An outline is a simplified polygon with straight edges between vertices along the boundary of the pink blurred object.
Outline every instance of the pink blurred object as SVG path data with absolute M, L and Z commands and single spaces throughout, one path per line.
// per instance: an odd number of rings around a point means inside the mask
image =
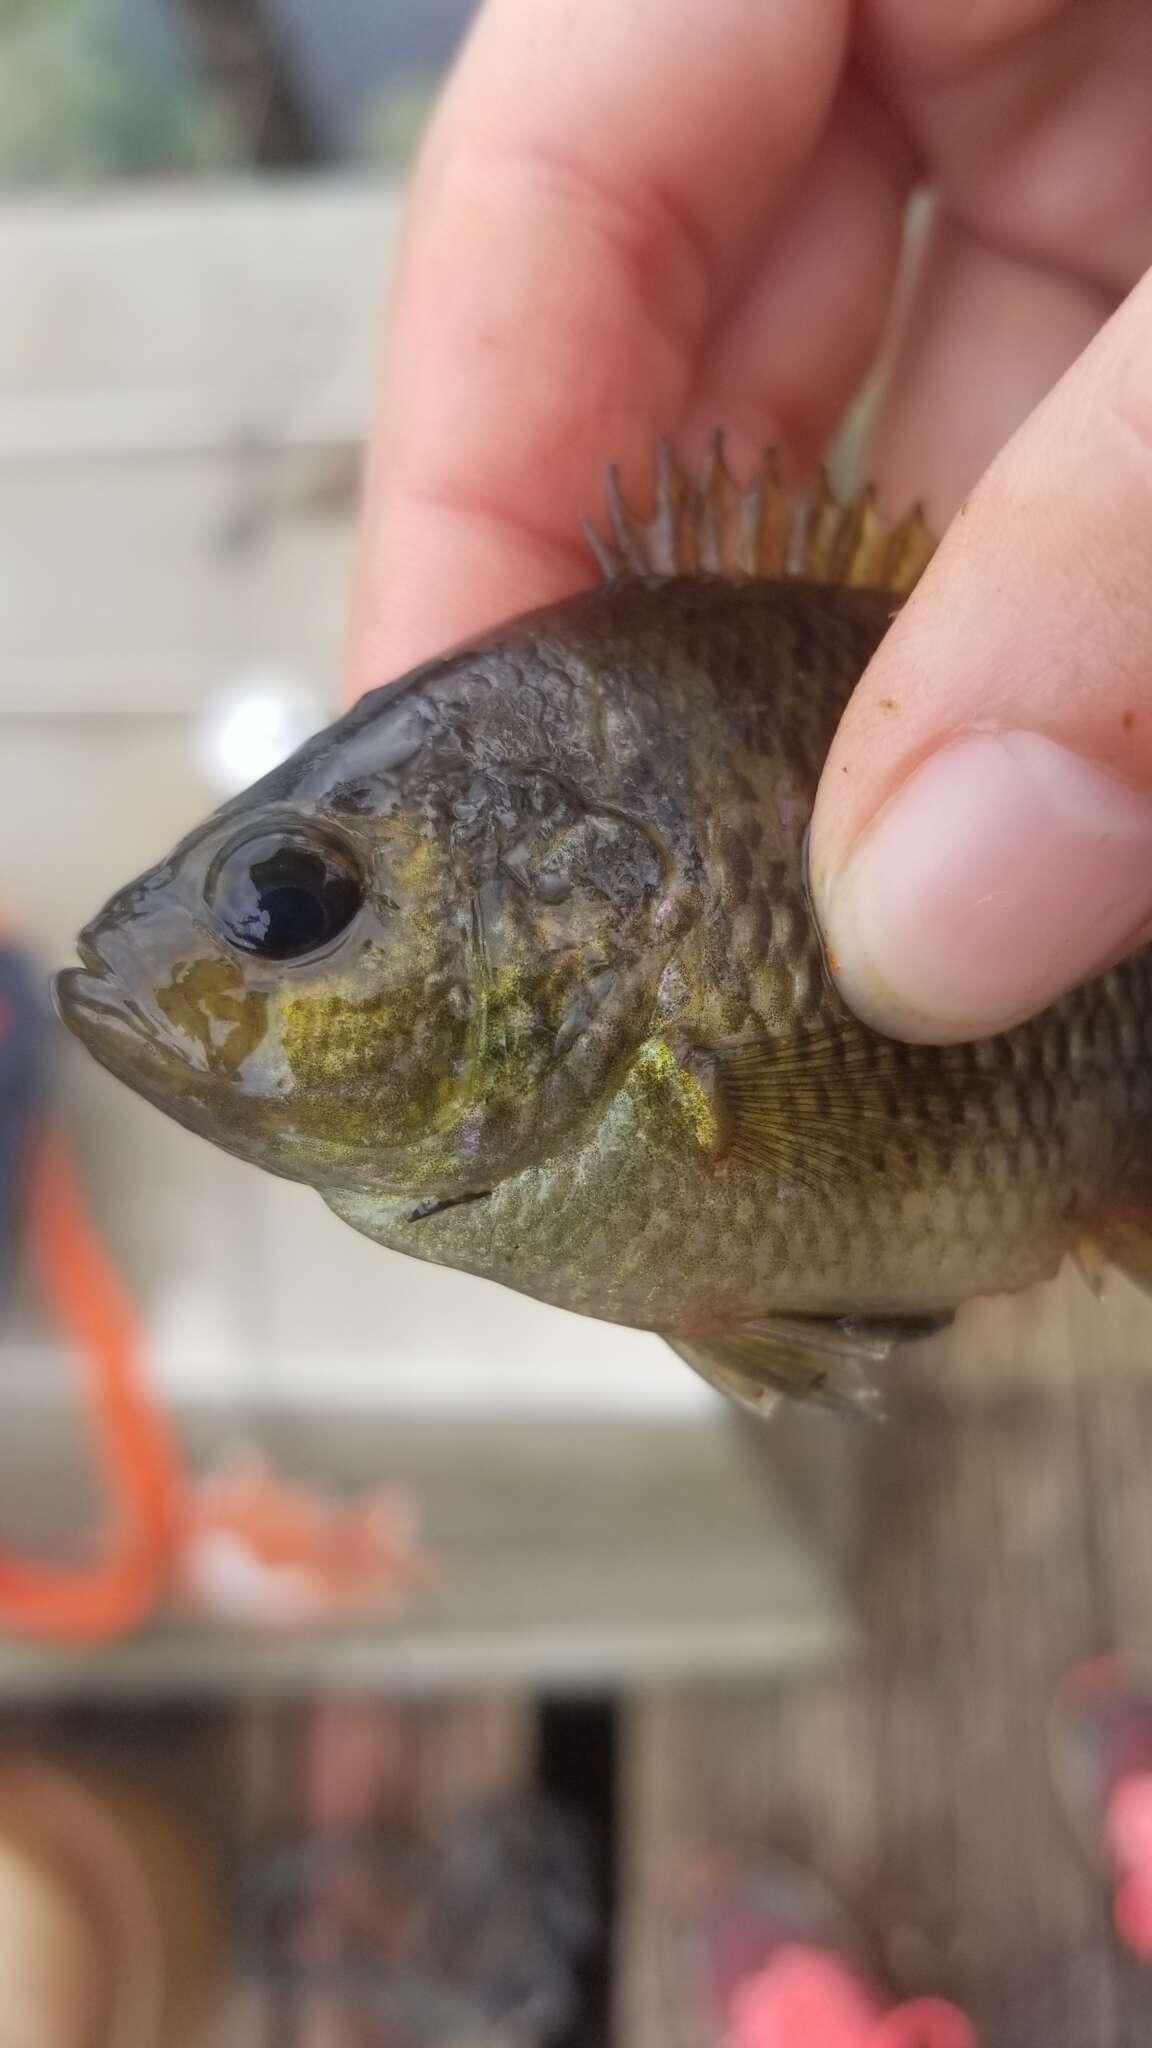
M 798 2048 L 870 2048 L 880 2003 L 855 1972 L 838 1958 L 817 1949 L 789 1945 L 778 1950 L 769 1965 L 734 1988 L 729 2005 L 729 2028 L 722 2048 Z
M 797 1945 L 780 1948 L 768 1966 L 736 1987 L 729 2006 L 729 2027 L 722 2048 L 807 2048 L 978 2048 L 977 2038 L 967 2017 L 944 1999 L 916 1999 L 882 2012 L 878 1997 L 851 1966 L 829 1952 Z
M 1152 1962 L 1152 1882 L 1146 1873 L 1122 1876 L 1115 1885 L 1112 1909 L 1113 1926 L 1118 1937 L 1132 1954 L 1144 1962 Z
M 743 1857 L 716 1853 L 701 1859 L 676 1885 L 669 1915 L 669 1961 L 680 2004 L 687 2000 L 696 2012 L 696 2039 L 726 2048 L 979 2048 L 976 2033 L 964 2013 L 944 1999 L 917 1998 L 894 2005 L 874 1973 L 865 1943 L 837 1899 L 814 1874 L 780 1856 Z
M 1084 1850 L 1112 1886 L 1112 1920 L 1118 1938 L 1140 1960 L 1152 1963 L 1152 1671 L 1144 1661 L 1109 1655 L 1068 1672 L 1057 1691 L 1052 1718 L 1051 1742 L 1055 1783 Z
M 1119 1779 L 1108 1800 L 1105 1829 L 1107 1843 L 1118 1870 L 1113 1905 L 1113 1921 L 1118 1936 L 1132 1952 L 1145 1960 L 1152 1960 L 1152 1773 L 1143 1771 Z
M 417 1503 L 403 1488 L 383 1488 L 349 1504 L 328 1499 L 319 1491 L 280 1480 L 260 1454 L 242 1450 L 219 1470 L 190 1487 L 183 1504 L 183 1530 L 174 1577 L 174 1592 L 183 1606 L 225 1624 L 278 1632 L 367 1613 L 399 1619 L 436 1580 L 436 1569 L 421 1545 Z
M 1109 1849 L 1118 1862 L 1131 1868 L 1143 1867 L 1152 1872 L 1152 1772 L 1142 1771 L 1123 1776 L 1113 1787 L 1107 1805 L 1105 1825 L 1105 1836 Z
M 977 2035 L 967 2016 L 947 2000 L 932 1998 L 918 1998 L 901 2004 L 879 2018 L 867 2040 L 867 2048 L 979 2048 Z

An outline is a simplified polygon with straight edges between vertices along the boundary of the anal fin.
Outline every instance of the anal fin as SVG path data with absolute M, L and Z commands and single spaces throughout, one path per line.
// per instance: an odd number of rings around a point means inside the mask
M 672 1349 L 723 1394 L 757 1416 L 767 1417 L 785 1396 L 857 1417 L 877 1417 L 883 1410 L 873 1371 L 885 1362 L 898 1343 L 929 1337 L 951 1320 L 949 1315 L 863 1318 L 831 1318 L 781 1315 L 738 1323 L 699 1335 L 681 1336 L 664 1333 Z

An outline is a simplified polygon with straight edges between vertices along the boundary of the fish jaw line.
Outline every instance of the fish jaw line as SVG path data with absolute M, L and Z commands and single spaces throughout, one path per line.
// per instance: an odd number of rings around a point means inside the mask
M 65 969 L 56 976 L 53 987 L 54 1004 L 62 1022 L 100 1066 L 139 1097 L 191 1132 L 244 1159 L 257 1157 L 252 1144 L 230 1126 L 213 1098 L 219 1094 L 206 1067 L 196 1066 L 154 1029 L 140 1008 L 106 972 L 96 976 L 80 969 Z
M 207 1077 L 206 1063 L 200 1065 L 176 1051 L 124 987 L 101 962 L 100 970 L 68 968 L 58 973 L 53 984 L 54 1005 L 61 1020 L 95 1058 L 115 1071 L 125 1070 L 125 1078 L 131 1079 L 133 1071 L 132 1054 L 143 1055 L 150 1065 L 165 1067 L 174 1078 L 183 1071 L 201 1072 Z M 96 956 L 87 948 L 87 957 L 91 962 Z
M 294 1146 L 291 1141 L 270 1142 L 236 1113 L 244 1097 L 235 1077 L 214 1076 L 200 1047 L 189 1041 L 187 1054 L 152 1022 L 90 945 L 82 955 L 99 968 L 65 968 L 55 976 L 52 995 L 59 1018 L 101 1067 L 133 1092 L 186 1129 L 232 1155 L 283 1177 L 314 1186 L 318 1191 L 357 1184 L 346 1159 L 323 1162 L 312 1145 Z M 455 1176 L 447 1168 L 431 1188 L 425 1175 L 411 1176 L 411 1145 L 375 1148 L 365 1164 L 365 1184 L 402 1215 L 425 1200 L 452 1202 L 461 1198 Z
M 310 1180 L 309 1174 L 293 1172 L 291 1165 L 268 1156 L 266 1147 L 234 1118 L 220 1112 L 219 1091 L 208 1072 L 193 1067 L 150 1028 L 127 998 L 116 1005 L 108 1001 L 108 978 L 69 968 L 58 974 L 53 987 L 57 1013 L 97 1063 L 140 1098 L 191 1133 L 235 1157 L 286 1178 Z

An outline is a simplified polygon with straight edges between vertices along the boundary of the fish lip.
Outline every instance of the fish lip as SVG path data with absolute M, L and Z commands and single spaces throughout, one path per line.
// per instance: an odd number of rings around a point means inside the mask
M 71 967 L 57 972 L 52 987 L 54 1007 L 60 1020 L 103 1064 L 120 1067 L 114 1053 L 120 1051 L 122 1060 L 127 1063 L 126 1045 L 142 1047 L 155 1054 L 171 1056 L 171 1049 L 157 1033 L 146 1015 L 91 945 L 81 941 L 77 949 L 86 964 L 81 968 Z
M 118 990 L 103 965 L 96 969 L 90 964 L 94 957 L 87 948 L 87 959 L 84 967 L 72 967 L 59 971 L 53 981 L 53 999 L 56 1012 L 62 1023 L 93 1051 L 105 1025 L 123 1028 L 127 1022 L 128 1001 L 125 992 Z
M 80 1014 L 85 990 L 90 994 L 96 988 L 107 990 L 114 988 L 127 1000 L 127 993 L 120 985 L 112 967 L 100 949 L 97 939 L 98 924 L 94 922 L 80 932 L 75 942 L 75 950 L 81 964 L 79 968 L 71 966 L 58 971 L 52 981 L 53 1004 L 59 1018 L 72 1028 L 72 1015 Z M 80 1003 L 75 1002 L 76 995 L 80 995 Z M 93 996 L 93 1007 L 97 1006 Z
M 106 1006 L 99 998 L 105 992 L 109 976 L 90 948 L 78 948 L 84 961 L 84 967 L 69 967 L 58 971 L 52 979 L 53 1006 L 60 1021 L 80 1035 L 78 1028 L 92 1013 Z
M 84 969 L 93 978 L 106 978 L 109 974 L 108 964 L 100 953 L 91 936 L 86 930 L 80 934 L 76 941 L 76 951 Z
M 53 997 L 58 1016 L 98 1065 L 130 1090 L 200 1136 L 214 1135 L 204 1099 L 189 1084 L 188 1068 L 165 1039 L 156 1032 L 111 974 L 93 975 L 79 968 L 59 971 L 53 982 Z M 217 1136 L 225 1151 L 240 1149 Z

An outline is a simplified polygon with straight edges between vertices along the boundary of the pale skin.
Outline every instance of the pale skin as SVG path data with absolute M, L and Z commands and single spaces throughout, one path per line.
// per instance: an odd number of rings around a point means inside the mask
M 1145 0 L 618 0 L 487 0 L 445 93 L 418 167 L 388 329 L 366 492 L 348 682 L 354 694 L 512 613 L 566 594 L 589 581 L 579 521 L 601 505 L 605 462 L 619 460 L 628 489 L 643 495 L 660 433 L 691 457 L 722 424 L 737 468 L 770 441 L 799 479 L 821 455 L 891 325 L 907 194 L 928 181 L 939 211 L 926 262 L 899 319 L 867 467 L 892 513 L 920 498 L 944 545 L 854 696 L 824 775 L 812 836 L 816 901 L 846 997 L 870 1023 L 910 1039 L 970 1038 L 1020 1020 L 1142 941 L 1152 927 L 1152 275 L 1152 6 Z

